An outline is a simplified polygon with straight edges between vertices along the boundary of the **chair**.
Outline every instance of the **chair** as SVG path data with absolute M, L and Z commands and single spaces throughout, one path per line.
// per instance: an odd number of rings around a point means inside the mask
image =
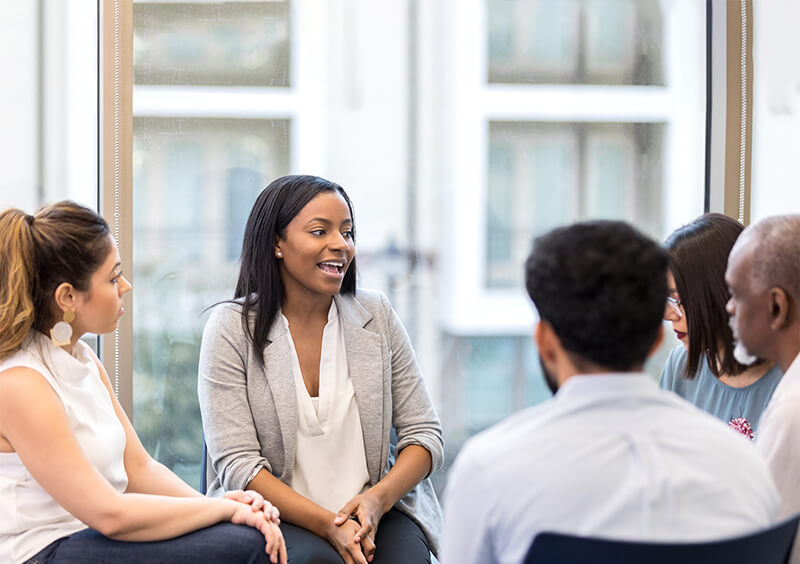
M 201 467 L 200 473 L 201 475 L 201 485 L 200 492 L 204 495 L 207 493 L 208 481 L 208 454 L 206 441 L 203 436 L 202 450 Z
M 678 543 L 621 541 L 592 537 L 581 537 L 544 531 L 536 536 L 522 564 L 631 564 L 635 563 L 650 564 L 707 564 L 711 563 L 732 564 L 784 564 L 788 562 L 800 519 L 800 513 L 765 530 L 733 538 L 706 542 Z

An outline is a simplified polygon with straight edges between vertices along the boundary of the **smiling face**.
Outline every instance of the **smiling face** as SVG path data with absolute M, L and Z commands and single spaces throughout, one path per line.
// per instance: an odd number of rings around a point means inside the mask
M 293 218 L 276 242 L 274 252 L 279 261 L 279 270 L 286 300 L 302 296 L 313 297 L 331 297 L 340 291 L 344 277 L 354 257 L 353 223 L 349 208 L 343 197 L 337 191 L 328 191 L 317 195 Z
M 668 296 L 677 301 L 677 305 L 675 302 L 665 304 L 664 320 L 671 322 L 676 336 L 681 343 L 688 351 L 689 347 L 688 326 L 685 310 L 680 302 L 680 298 L 677 289 L 673 274 L 668 271 L 667 276 L 667 282 Z
M 108 254 L 102 265 L 91 276 L 87 292 L 78 291 L 76 298 L 75 320 L 72 324 L 73 328 L 73 334 L 77 337 L 87 332 L 101 334 L 113 332 L 116 328 L 119 319 L 124 313 L 122 296 L 131 290 L 131 284 L 121 275 L 119 254 L 113 238 L 109 234 L 108 241 Z

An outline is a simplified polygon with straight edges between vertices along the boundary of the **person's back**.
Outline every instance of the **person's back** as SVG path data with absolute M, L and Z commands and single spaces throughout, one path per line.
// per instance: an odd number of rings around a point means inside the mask
M 444 563 L 521 562 L 537 532 L 550 531 L 632 540 L 692 541 L 729 537 L 766 527 L 776 519 L 779 500 L 768 471 L 751 443 L 729 430 L 725 424 L 661 389 L 641 369 L 645 358 L 659 344 L 666 286 L 666 257 L 662 249 L 626 225 L 613 222 L 594 222 L 561 229 L 538 239 L 526 266 L 528 290 L 541 316 L 535 337 L 545 377 L 556 398 L 520 413 L 468 441 L 450 472 L 445 499 Z
M 656 387 L 648 376 L 621 375 L 611 376 L 578 376 L 565 383 L 553 401 L 525 410 L 468 442 L 449 476 L 460 492 L 446 497 L 446 539 L 451 515 L 469 515 L 483 533 L 480 537 L 467 529 L 457 536 L 465 551 L 475 551 L 475 562 L 521 562 L 536 532 L 548 531 L 636 540 L 692 541 L 726 537 L 767 526 L 774 520 L 778 501 L 772 482 L 755 449 L 716 419 Z M 465 562 L 446 551 L 446 562 Z

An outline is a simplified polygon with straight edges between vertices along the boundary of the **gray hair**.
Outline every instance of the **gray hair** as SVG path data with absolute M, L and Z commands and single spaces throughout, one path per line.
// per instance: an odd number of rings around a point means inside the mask
M 766 287 L 780 287 L 790 294 L 796 302 L 800 303 L 800 215 L 794 214 L 768 217 L 747 228 L 742 234 L 740 240 L 751 239 L 753 244 L 753 250 L 752 255 L 753 279 Z

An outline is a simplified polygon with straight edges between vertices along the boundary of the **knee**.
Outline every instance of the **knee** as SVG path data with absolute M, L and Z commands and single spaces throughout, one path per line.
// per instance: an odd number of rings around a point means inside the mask
M 343 564 L 343 560 L 333 548 L 330 544 L 327 547 L 319 545 L 302 545 L 287 547 L 288 559 L 292 564 Z
M 221 553 L 225 562 L 236 563 L 247 563 L 266 562 L 265 555 L 265 539 L 261 532 L 253 528 L 243 525 L 226 524 L 217 525 L 221 534 L 217 538 L 214 550 Z

